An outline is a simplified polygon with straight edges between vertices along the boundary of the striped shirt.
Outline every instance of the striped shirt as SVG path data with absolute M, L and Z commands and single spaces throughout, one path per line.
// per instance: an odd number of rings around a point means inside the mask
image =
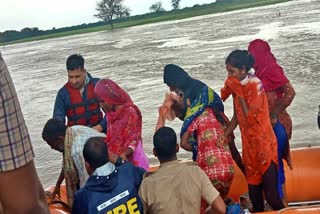
M 33 160 L 34 155 L 29 135 L 20 106 L 16 92 L 10 75 L 6 65 L 0 53 L 0 172 L 16 169 L 25 165 L 29 162 Z

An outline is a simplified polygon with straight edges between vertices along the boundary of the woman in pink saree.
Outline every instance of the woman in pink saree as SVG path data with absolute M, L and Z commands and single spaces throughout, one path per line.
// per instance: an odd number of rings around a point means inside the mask
M 120 156 L 123 160 L 127 160 L 134 164 L 147 170 L 149 169 L 148 159 L 144 151 L 142 144 L 142 116 L 140 111 L 136 105 L 132 101 L 127 92 L 110 79 L 101 79 L 95 86 L 94 92 L 100 103 L 101 108 L 103 109 L 106 115 L 107 125 L 106 134 L 107 136 L 105 141 L 108 147 L 110 153 Z

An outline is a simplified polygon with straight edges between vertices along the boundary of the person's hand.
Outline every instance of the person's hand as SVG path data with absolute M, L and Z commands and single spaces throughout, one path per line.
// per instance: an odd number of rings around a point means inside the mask
M 128 161 L 128 159 L 125 153 L 122 153 L 120 156 L 120 157 L 122 160 L 123 161 Z
M 217 140 L 218 145 L 223 145 L 226 141 L 227 143 L 227 137 L 223 134 L 219 136 L 218 141 Z
M 57 195 L 59 199 L 61 197 L 60 192 L 60 184 L 56 184 L 56 185 L 53 192 L 52 192 L 51 196 L 51 200 L 55 200 L 56 199 L 56 195 Z
M 102 126 L 99 124 L 97 125 L 92 127 L 92 129 L 94 129 L 99 132 L 102 132 L 103 130 Z
M 109 161 L 114 164 L 115 164 L 119 156 L 120 155 L 117 155 L 113 153 L 109 152 Z
M 293 170 L 293 166 L 291 158 L 290 157 L 288 161 L 287 159 L 287 163 L 290 170 Z

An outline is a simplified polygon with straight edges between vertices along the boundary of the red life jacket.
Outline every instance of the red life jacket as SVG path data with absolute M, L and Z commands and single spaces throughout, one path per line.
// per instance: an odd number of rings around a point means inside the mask
M 91 127 L 97 125 L 101 121 L 102 117 L 102 112 L 100 111 L 100 107 L 99 103 L 94 94 L 94 85 L 92 81 L 91 81 L 86 85 L 83 93 L 84 97 L 81 96 L 80 91 L 81 90 L 71 87 L 70 83 L 66 83 L 65 86 L 69 94 L 71 104 L 69 109 L 67 110 L 66 115 L 68 119 L 67 126 L 79 125 L 83 125 Z

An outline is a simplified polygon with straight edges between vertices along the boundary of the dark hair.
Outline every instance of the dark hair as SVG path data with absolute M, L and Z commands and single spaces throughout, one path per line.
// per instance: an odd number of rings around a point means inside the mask
M 244 50 L 233 50 L 228 56 L 226 60 L 225 64 L 229 64 L 236 68 L 241 69 L 245 66 L 245 69 L 247 73 L 253 66 L 255 61 L 254 58 L 248 51 Z
M 89 163 L 92 168 L 95 169 L 100 167 L 104 165 L 109 162 L 108 149 L 106 144 L 104 141 L 105 138 L 103 137 L 90 137 L 86 142 L 83 149 L 83 154 L 85 161 Z
M 62 120 L 61 120 L 57 118 L 52 118 L 48 120 L 45 125 L 42 132 L 42 137 L 46 142 L 50 142 L 57 139 L 57 138 L 61 136 L 65 136 L 67 127 Z
M 153 137 L 153 140 L 154 148 L 156 151 L 159 159 L 162 160 L 169 160 L 175 156 L 176 154 L 177 137 L 175 132 L 172 128 L 163 126 L 165 127 L 163 127 L 159 128 L 155 133 Z
M 66 67 L 68 71 L 72 71 L 78 69 L 84 69 L 84 65 L 85 61 L 83 57 L 81 56 L 83 55 L 77 54 L 72 54 L 74 55 L 70 55 L 67 59 L 66 63 Z

